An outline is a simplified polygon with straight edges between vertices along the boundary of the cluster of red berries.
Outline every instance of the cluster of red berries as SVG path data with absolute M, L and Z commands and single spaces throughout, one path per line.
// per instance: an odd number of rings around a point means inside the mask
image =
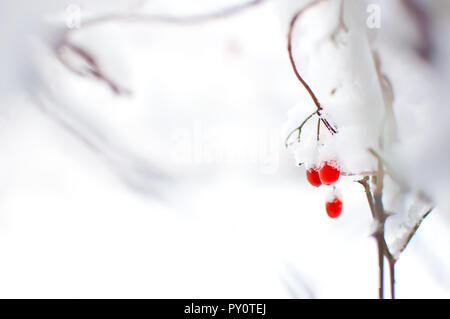
M 313 186 L 318 187 L 322 185 L 332 185 L 338 180 L 340 175 L 340 171 L 337 164 L 333 161 L 326 161 L 321 163 L 320 167 L 314 166 L 306 170 L 306 176 L 309 183 Z M 325 206 L 327 214 L 331 218 L 335 218 L 339 217 L 342 211 L 342 201 L 334 191 L 332 198 L 326 201 Z

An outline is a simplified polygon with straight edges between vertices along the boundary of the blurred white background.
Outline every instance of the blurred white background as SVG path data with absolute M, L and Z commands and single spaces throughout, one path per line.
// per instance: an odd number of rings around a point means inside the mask
M 0 99 L 0 297 L 71 298 L 377 298 L 378 273 L 375 241 L 370 236 L 371 224 L 370 214 L 362 187 L 349 177 L 343 177 L 339 184 L 345 200 L 342 216 L 335 220 L 328 219 L 324 209 L 325 188 L 311 188 L 304 177 L 304 167 L 296 167 L 292 154 L 284 149 L 282 129 L 289 109 L 307 96 L 292 72 L 286 50 L 287 21 L 298 6 L 294 1 L 267 2 L 229 17 L 192 25 L 114 22 L 83 28 L 83 19 L 112 14 L 140 13 L 185 16 L 208 13 L 237 4 L 241 0 L 199 1 L 59 1 L 43 0 L 38 2 L 6 0 L 1 3 L 2 68 Z M 447 214 L 437 208 L 424 222 L 397 265 L 397 297 L 402 298 L 450 298 L 450 241 Z M 55 52 L 66 30 L 67 6 L 72 3 L 81 9 L 81 28 L 71 35 L 74 41 L 92 54 L 110 79 L 131 93 L 116 95 L 106 83 L 92 77 L 82 77 L 67 69 L 57 58 Z

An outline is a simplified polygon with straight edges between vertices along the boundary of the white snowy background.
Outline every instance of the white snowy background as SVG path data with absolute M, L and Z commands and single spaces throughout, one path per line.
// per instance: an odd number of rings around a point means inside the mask
M 377 298 L 378 276 L 376 245 L 371 236 L 371 217 L 362 187 L 347 176 L 338 182 L 345 201 L 342 216 L 332 221 L 324 211 L 325 188 L 313 189 L 305 179 L 303 167 L 296 167 L 293 154 L 283 147 L 283 128 L 293 107 L 311 103 L 292 72 L 286 49 L 288 19 L 305 1 L 270 1 L 227 18 L 186 26 L 157 23 L 106 23 L 83 30 L 83 18 L 133 12 L 180 16 L 203 14 L 241 2 L 237 0 L 203 1 L 158 0 L 138 1 L 42 1 L 7 0 L 1 2 L 0 153 L 0 297 L 71 298 Z M 400 93 L 398 105 L 417 105 L 410 118 L 402 118 L 406 143 L 391 152 L 392 159 L 407 159 L 403 165 L 405 172 L 416 172 L 410 182 L 416 189 L 424 185 L 439 205 L 424 222 L 396 265 L 397 298 L 450 298 L 449 169 L 448 51 L 449 7 L 446 1 L 428 1 L 427 10 L 436 22 L 432 31 L 435 54 L 434 64 L 396 53 L 408 50 L 416 41 L 410 19 L 394 2 L 381 1 L 384 51 L 395 86 Z M 55 50 L 66 28 L 67 8 L 72 2 L 82 9 L 81 29 L 74 32 L 74 39 L 91 53 L 111 79 L 132 93 L 116 96 L 104 82 L 72 73 L 56 59 Z M 317 24 L 304 33 L 320 34 L 320 20 Z M 331 78 L 324 67 L 319 78 Z

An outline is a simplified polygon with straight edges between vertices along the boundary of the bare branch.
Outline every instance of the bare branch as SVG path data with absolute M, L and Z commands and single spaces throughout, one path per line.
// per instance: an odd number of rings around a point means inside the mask
M 288 147 L 293 144 L 296 143 L 294 142 L 289 143 L 289 140 L 290 138 L 294 133 L 298 131 L 298 136 L 296 141 L 297 142 L 301 141 L 300 140 L 301 131 L 303 127 L 307 122 L 310 119 L 316 114 L 317 114 L 317 111 L 316 111 L 311 114 L 296 128 L 289 133 L 285 140 L 285 146 Z
M 297 78 L 306 90 L 310 96 L 316 107 L 320 118 L 322 122 L 327 128 L 331 134 L 337 133 L 337 129 L 330 124 L 326 119 L 321 116 L 322 107 L 319 102 L 316 96 L 310 87 L 300 74 L 296 65 L 295 61 L 293 57 L 292 48 L 292 40 L 294 27 L 300 16 L 310 9 L 314 7 L 320 3 L 327 0 L 316 0 L 311 2 L 298 11 L 293 17 L 290 22 L 288 33 L 288 52 L 291 65 Z
M 370 187 L 369 183 L 368 182 L 369 178 L 370 177 L 366 176 L 360 180 L 356 181 L 359 183 L 363 186 L 365 191 L 372 217 L 374 218 L 375 217 L 374 212 L 374 202 Z
M 111 89 L 115 94 L 119 95 L 126 94 L 130 94 L 130 91 L 124 88 L 122 88 L 104 73 L 101 69 L 95 58 L 89 53 L 84 49 L 72 43 L 68 42 L 63 42 L 65 43 L 61 44 L 57 51 L 57 56 L 60 62 L 64 64 L 67 69 L 80 76 L 85 77 L 90 75 L 97 79 L 106 83 Z M 68 60 L 66 56 L 69 50 L 71 53 L 75 54 L 83 60 L 86 67 L 78 69 L 71 64 Z
M 395 299 L 395 268 L 396 260 L 394 259 L 390 259 L 389 261 L 388 259 L 389 265 L 390 281 L 391 295 L 391 299 Z

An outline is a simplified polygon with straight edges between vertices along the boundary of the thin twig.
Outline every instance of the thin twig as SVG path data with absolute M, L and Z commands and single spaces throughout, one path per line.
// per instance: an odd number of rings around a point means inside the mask
M 384 162 L 378 158 L 378 162 L 377 175 L 373 176 L 375 190 L 372 193 L 370 187 L 365 187 L 366 192 L 372 196 L 367 196 L 369 202 L 369 206 L 373 209 L 372 213 L 377 227 L 374 236 L 377 242 L 378 255 L 379 261 L 379 271 L 380 287 L 379 295 L 380 299 L 384 298 L 384 257 L 388 260 L 390 268 L 390 276 L 391 296 L 395 296 L 394 290 L 395 276 L 394 268 L 396 260 L 390 252 L 385 239 L 385 222 L 388 216 L 385 211 L 382 198 L 384 182 L 383 182 L 385 173 L 384 170 Z M 367 183 L 368 177 L 362 181 L 362 184 Z
M 72 43 L 65 41 L 60 46 L 57 51 L 57 56 L 60 61 L 67 69 L 80 76 L 85 76 L 90 75 L 97 79 L 106 83 L 111 89 L 114 93 L 118 95 L 125 94 L 130 94 L 129 90 L 122 88 L 104 73 L 101 69 L 95 58 L 89 53 L 84 49 Z M 64 56 L 65 52 L 64 48 L 70 50 L 84 60 L 87 64 L 87 68 L 83 70 L 76 69 Z
M 294 27 L 300 16 L 308 10 L 314 7 L 325 0 L 316 0 L 311 2 L 307 5 L 300 9 L 292 18 L 290 22 L 288 33 L 288 52 L 291 65 L 295 74 L 297 78 L 306 90 L 310 96 L 317 109 L 319 116 L 322 122 L 327 128 L 331 134 L 337 133 L 337 129 L 330 124 L 323 116 L 322 118 L 321 112 L 323 109 L 318 99 L 310 87 L 300 74 L 296 65 L 295 61 L 293 57 L 292 48 L 292 40 Z
M 325 0 L 315 0 L 304 7 L 297 12 L 292 18 L 290 22 L 288 34 L 288 50 L 290 62 L 296 76 L 308 93 L 319 111 L 323 109 L 322 108 L 316 96 L 305 80 L 302 77 L 299 72 L 292 54 L 292 37 L 295 24 L 300 16 L 306 11 L 324 1 Z
M 380 233 L 377 234 L 375 238 L 376 238 L 378 254 L 379 268 L 379 299 L 384 299 L 384 257 L 382 245 L 382 239 L 383 235 L 381 231 Z
M 301 128 L 302 130 L 303 127 L 307 122 L 310 119 L 316 114 L 317 114 L 317 111 L 315 111 L 312 113 L 306 118 L 304 120 L 300 125 L 289 133 L 285 140 L 285 146 L 288 147 L 296 142 L 288 143 L 290 138 L 294 133 L 298 131 L 298 135 L 296 143 L 300 141 Z
M 396 259 L 388 259 L 389 265 L 390 281 L 391 295 L 391 299 L 395 299 L 395 269 Z
M 371 171 L 353 172 L 340 170 L 340 175 L 345 176 L 372 176 L 376 175 L 376 172 Z
M 373 149 L 369 149 L 370 153 L 376 157 L 378 161 L 378 171 L 381 173 L 376 176 L 376 189 L 374 197 L 375 205 L 375 214 L 376 218 L 379 218 L 382 223 L 382 228 L 380 231 L 381 235 L 377 239 L 377 243 L 379 247 L 382 247 L 384 256 L 386 257 L 389 263 L 391 297 L 395 300 L 395 265 L 401 254 L 407 246 L 419 228 L 424 219 L 430 214 L 433 208 L 430 208 L 415 225 L 409 234 L 403 246 L 400 250 L 396 257 L 391 254 L 387 245 L 384 234 L 384 226 L 386 218 L 389 216 L 385 211 L 382 202 L 382 192 L 383 185 L 382 181 L 384 172 L 384 169 L 388 169 L 390 177 L 400 185 L 407 185 L 404 183 L 399 183 L 399 179 L 392 176 L 394 176 L 386 161 Z M 424 193 L 419 193 L 418 196 L 428 202 L 432 202 Z
M 319 141 L 320 139 L 320 128 L 321 120 L 319 117 L 317 124 L 317 135 L 316 140 Z
M 365 191 L 366 197 L 368 202 L 372 217 L 374 218 L 374 202 L 370 187 L 369 183 L 368 182 L 369 178 L 370 177 L 366 176 L 356 182 L 360 183 L 363 186 Z
M 388 260 L 389 264 L 390 278 L 390 283 L 391 297 L 395 299 L 395 264 L 397 260 L 392 254 L 389 249 L 386 242 L 385 237 L 385 233 L 384 229 L 386 220 L 389 215 L 385 211 L 382 198 L 383 192 L 385 170 L 386 162 L 372 149 L 368 150 L 377 158 L 378 164 L 378 173 L 375 177 L 375 190 L 373 194 L 375 212 L 374 210 L 375 219 L 379 227 L 376 239 L 377 239 L 377 244 L 379 248 L 381 247 L 384 256 Z M 384 276 L 381 273 L 380 276 Z
M 381 217 L 384 215 L 380 211 L 380 203 L 377 202 L 369 184 L 369 176 L 365 176 L 365 177 L 358 181 L 364 188 L 369 206 L 371 213 L 376 225 L 376 229 L 373 235 L 376 241 L 377 246 L 379 270 L 379 293 L 378 295 L 380 299 L 384 299 L 384 257 L 388 251 L 387 246 L 384 240 L 384 221 Z M 377 187 L 376 191 L 380 192 L 380 183 L 376 183 Z

